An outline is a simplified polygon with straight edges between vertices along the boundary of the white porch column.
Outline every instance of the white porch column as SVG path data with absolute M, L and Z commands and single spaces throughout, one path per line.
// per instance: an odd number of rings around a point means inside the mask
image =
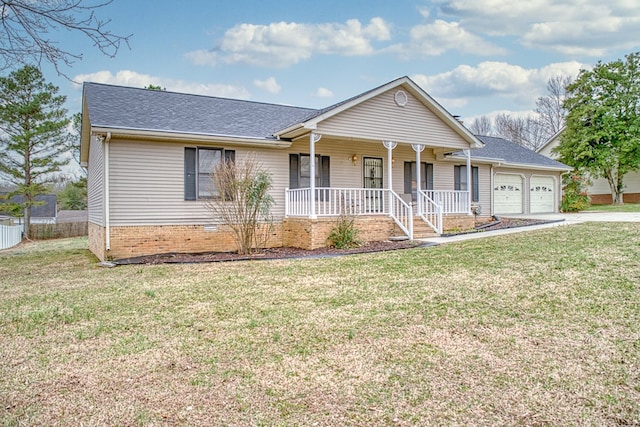
M 315 182 L 316 172 L 316 168 L 315 143 L 321 140 L 321 135 L 320 135 L 311 132 L 310 137 L 310 207 L 311 211 L 310 214 L 310 218 L 314 219 L 317 218 L 316 213 L 316 203 L 315 192 L 316 186 Z
M 397 143 L 392 141 L 383 141 L 383 144 L 386 149 L 387 147 L 388 155 L 388 189 L 392 190 L 392 178 L 393 158 L 392 151 L 397 147 Z
M 472 197 L 473 187 L 471 179 L 472 179 L 471 162 L 471 155 L 470 157 L 471 149 L 464 150 L 466 157 L 466 165 L 467 179 L 468 201 L 468 215 L 472 215 L 471 205 L 472 203 Z
M 387 148 L 388 156 L 388 162 L 387 160 L 388 166 L 388 190 L 393 191 L 392 182 L 393 155 L 392 152 L 396 147 L 398 143 L 391 141 L 383 141 L 384 148 Z M 389 215 L 391 215 L 393 211 L 393 200 L 389 192 L 388 196 L 389 204 Z
M 412 144 L 412 148 L 416 153 L 416 178 L 417 183 L 416 185 L 417 205 L 417 209 L 418 215 L 422 213 L 421 199 L 420 195 L 421 187 L 421 153 L 424 149 L 424 145 L 418 144 Z

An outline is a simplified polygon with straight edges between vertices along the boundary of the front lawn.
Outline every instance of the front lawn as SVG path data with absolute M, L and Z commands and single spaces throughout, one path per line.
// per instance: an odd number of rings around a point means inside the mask
M 97 267 L 82 238 L 36 243 L 0 253 L 0 419 L 3 425 L 224 425 L 244 426 L 593 425 L 638 425 L 640 415 L 640 223 L 586 223 L 421 249 L 320 259 L 169 265 L 130 265 L 110 269 Z

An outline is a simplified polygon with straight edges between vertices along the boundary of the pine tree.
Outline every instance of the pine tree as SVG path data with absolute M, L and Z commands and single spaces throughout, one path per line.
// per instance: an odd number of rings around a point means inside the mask
M 67 126 L 69 122 L 66 111 L 63 107 L 66 97 L 57 94 L 59 89 L 54 85 L 46 82 L 38 68 L 28 65 L 4 77 L 0 77 L 0 176 L 16 186 L 17 190 L 13 191 L 11 195 L 23 195 L 22 207 L 24 211 L 25 238 L 29 238 L 29 228 L 31 216 L 31 208 L 36 204 L 35 197 L 46 192 L 45 183 L 70 160 L 61 157 L 69 150 Z

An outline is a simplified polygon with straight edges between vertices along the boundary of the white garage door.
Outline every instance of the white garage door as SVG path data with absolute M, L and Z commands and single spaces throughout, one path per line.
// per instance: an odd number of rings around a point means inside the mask
M 494 197 L 494 208 L 495 214 L 509 214 L 522 213 L 523 199 L 523 188 L 522 177 L 518 175 L 502 174 L 496 174 L 494 180 L 494 187 L 493 191 Z
M 555 212 L 555 183 L 553 177 L 547 177 L 533 176 L 530 181 L 530 213 L 548 213 Z

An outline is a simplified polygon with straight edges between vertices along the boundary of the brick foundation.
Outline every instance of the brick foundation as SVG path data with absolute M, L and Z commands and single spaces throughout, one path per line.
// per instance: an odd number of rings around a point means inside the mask
M 88 233 L 89 249 L 96 257 L 102 261 L 106 260 L 105 249 L 105 231 L 104 227 L 94 223 L 90 222 L 88 224 Z
M 461 215 L 459 216 L 443 216 L 443 232 L 461 230 L 468 230 L 474 228 L 475 224 L 475 219 L 473 215 Z
M 317 219 L 301 218 L 285 218 L 283 225 L 283 246 L 296 247 L 306 249 L 315 249 L 327 246 L 327 240 L 332 229 L 337 225 L 338 217 L 322 217 Z M 355 218 L 355 227 L 359 230 L 358 239 L 365 241 L 382 241 L 387 239 L 394 234 L 394 222 L 389 216 L 359 216 Z
M 591 204 L 595 205 L 606 204 L 612 204 L 612 198 L 611 194 L 591 194 L 590 196 L 591 200 Z M 624 203 L 640 203 L 640 193 L 623 193 L 623 199 Z
M 126 258 L 140 256 L 176 252 L 187 253 L 210 252 L 228 252 L 237 250 L 232 233 L 228 227 L 222 225 L 215 227 L 198 225 L 115 226 L 110 228 L 110 250 L 106 250 L 105 228 L 93 223 L 89 223 L 89 249 L 101 260 Z M 327 238 L 337 223 L 338 217 L 322 217 L 317 219 L 301 218 L 287 218 L 280 224 L 275 224 L 267 243 L 267 247 L 287 246 L 308 249 L 315 249 L 327 246 Z M 355 226 L 359 231 L 359 239 L 366 241 L 383 241 L 399 233 L 392 218 L 385 216 L 360 216 L 355 218 Z M 444 216 L 444 230 L 468 229 L 474 227 L 474 216 Z
M 90 226 L 90 250 L 101 259 L 117 259 L 156 254 L 176 252 L 185 253 L 194 253 L 214 251 L 219 252 L 227 252 L 236 251 L 237 249 L 232 233 L 228 227 L 222 225 L 218 226 L 188 225 L 156 225 L 152 226 L 115 226 L 110 228 L 110 250 L 105 250 L 105 242 L 91 242 L 92 235 Z M 282 246 L 282 224 L 274 224 L 266 245 L 268 247 L 277 247 Z M 104 228 L 100 227 L 103 235 L 104 235 Z M 102 252 L 99 248 L 102 243 Z M 99 235 L 94 236 L 99 240 Z

